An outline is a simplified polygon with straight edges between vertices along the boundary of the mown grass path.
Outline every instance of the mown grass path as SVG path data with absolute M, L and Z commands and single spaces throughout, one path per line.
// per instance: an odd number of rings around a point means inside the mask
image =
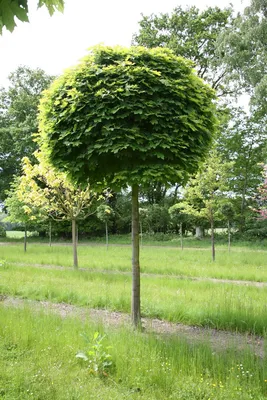
M 229 284 L 249 286 L 262 287 L 267 287 L 267 282 L 262 282 L 242 280 L 227 279 L 223 279 L 203 277 L 192 277 L 184 275 L 174 275 L 151 273 L 141 273 L 142 276 L 148 276 L 154 277 L 152 276 L 163 277 L 170 277 L 174 279 L 186 279 L 194 281 L 204 281 L 218 283 L 224 283 Z M 70 270 L 70 267 L 68 267 L 57 265 L 44 264 L 30 263 L 24 263 L 12 262 L 12 264 L 21 267 L 29 266 L 37 268 L 53 269 L 64 270 Z M 131 272 L 122 271 L 116 270 L 106 270 L 92 269 L 88 270 L 88 268 L 79 268 L 79 271 L 92 272 L 96 272 L 106 274 L 132 275 Z

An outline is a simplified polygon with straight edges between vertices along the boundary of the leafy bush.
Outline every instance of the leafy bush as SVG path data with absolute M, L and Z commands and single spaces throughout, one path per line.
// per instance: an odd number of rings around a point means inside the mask
M 83 335 L 85 339 L 88 344 L 88 349 L 84 352 L 78 352 L 75 357 L 81 359 L 88 363 L 88 367 L 90 372 L 96 375 L 103 376 L 108 376 L 107 372 L 109 371 L 112 365 L 111 356 L 108 352 L 109 346 L 103 346 L 102 342 L 105 336 L 100 334 L 99 332 L 95 332 L 92 341 L 85 335 Z
M 253 240 L 257 239 L 262 240 L 267 238 L 267 220 L 263 220 L 256 219 L 249 221 L 246 225 L 245 230 L 242 232 L 235 232 L 234 237 L 238 239 Z
M 0 225 L 0 237 L 6 237 L 6 231 L 3 225 L 1 223 Z

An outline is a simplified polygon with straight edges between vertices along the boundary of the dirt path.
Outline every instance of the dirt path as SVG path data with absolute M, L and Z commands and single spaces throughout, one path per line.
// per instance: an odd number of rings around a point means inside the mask
M 193 326 L 189 326 L 178 323 L 172 323 L 156 319 L 142 318 L 142 325 L 146 332 L 154 333 L 162 337 L 165 335 L 180 337 L 192 343 L 209 343 L 214 350 L 219 351 L 224 351 L 228 349 L 234 349 L 238 351 L 249 349 L 257 356 L 264 358 L 264 341 L 262 337 L 248 334 L 243 334 Z M 123 313 L 97 309 L 89 309 L 85 307 L 79 307 L 63 303 L 52 303 L 44 301 L 39 301 L 28 300 L 4 296 L 0 296 L 0 300 L 5 307 L 23 307 L 27 306 L 38 311 L 42 310 L 55 313 L 59 315 L 63 318 L 70 316 L 75 316 L 83 319 L 90 318 L 96 322 L 100 322 L 109 326 L 119 326 L 128 325 L 131 323 L 129 315 Z
M 201 281 L 208 282 L 228 284 L 242 285 L 247 286 L 253 286 L 261 288 L 267 287 L 267 282 L 262 282 L 242 280 L 237 280 L 223 279 L 204 277 L 195 277 L 183 275 L 169 275 L 165 274 L 145 273 L 141 273 L 141 276 L 155 277 L 164 278 L 164 277 L 183 280 Z M 31 263 L 21 263 L 11 262 L 10 265 L 15 265 L 21 267 L 30 266 L 36 268 L 52 269 L 61 270 L 71 270 L 71 267 L 60 266 L 56 265 Z M 110 270 L 103 270 L 87 268 L 79 268 L 79 271 L 92 272 L 94 273 L 109 274 L 127 275 L 131 276 L 131 272 L 126 271 Z

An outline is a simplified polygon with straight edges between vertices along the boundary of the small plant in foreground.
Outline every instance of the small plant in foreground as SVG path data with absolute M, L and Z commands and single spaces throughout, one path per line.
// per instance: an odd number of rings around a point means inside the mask
M 98 332 L 95 331 L 92 342 L 86 335 L 82 335 L 85 339 L 89 346 L 85 352 L 78 352 L 75 357 L 81 359 L 88 363 L 90 373 L 101 376 L 108 376 L 108 371 L 110 370 L 113 363 L 111 359 L 111 355 L 107 353 L 111 346 L 103 346 L 102 342 L 106 335 L 102 335 Z
M 5 268 L 6 268 L 6 261 L 2 259 L 0 259 L 0 267 Z

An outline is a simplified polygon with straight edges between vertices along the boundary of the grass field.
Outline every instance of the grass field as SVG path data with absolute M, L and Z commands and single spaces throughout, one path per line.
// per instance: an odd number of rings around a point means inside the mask
M 34 312 L 27 308 L 21 310 L 1 307 L 0 318 L 0 398 L 7 400 L 22 399 L 62 400 L 77 399 L 99 399 L 103 400 L 138 399 L 154 400 L 161 399 L 191 400 L 196 399 L 218 399 L 222 400 L 235 399 L 264 399 L 266 394 L 266 363 L 247 352 L 239 352 L 232 350 L 215 352 L 205 343 L 191 344 L 184 340 L 172 337 L 162 339 L 153 335 L 134 333 L 128 328 L 106 328 L 89 320 L 84 322 L 73 317 L 64 319 L 54 315 Z M 86 350 L 88 346 L 81 334 L 86 333 L 91 342 L 96 331 L 106 335 L 101 352 L 108 351 L 112 365 L 105 375 L 91 374 L 88 363 L 79 360 L 74 356 L 81 350 Z
M 182 276 L 187 277 L 206 277 L 224 279 L 232 279 L 258 281 L 267 281 L 267 262 L 266 264 L 267 251 L 259 250 L 252 250 L 248 248 L 233 248 L 230 254 L 224 247 L 217 251 L 217 255 L 216 262 L 212 262 L 209 248 L 201 249 L 185 249 L 161 247 L 143 247 L 141 250 L 141 268 L 142 272 L 147 273 Z M 0 259 L 10 262 L 19 262 L 29 264 L 38 264 L 59 265 L 67 267 L 72 267 L 72 248 L 68 245 L 55 245 L 51 247 L 44 244 L 40 245 L 30 243 L 27 252 L 23 253 L 23 244 L 2 245 L 0 249 Z M 102 270 L 130 272 L 131 268 L 131 248 L 128 246 L 110 246 L 107 252 L 105 246 L 95 245 L 81 245 L 78 250 L 80 267 L 94 270 Z
M 234 331 L 249 332 L 260 334 L 264 334 L 267 326 L 267 307 L 266 302 L 267 288 L 250 287 L 227 284 L 174 279 L 169 277 L 142 276 L 142 314 L 146 316 L 194 325 L 214 327 L 218 329 L 229 329 Z M 25 266 L 21 267 L 8 265 L 1 269 L 0 293 L 18 297 L 79 305 L 97 308 L 130 312 L 131 275 L 80 271 L 48 269 Z
M 132 332 L 130 327 L 111 328 L 77 316 L 63 319 L 57 315 L 41 312 L 33 307 L 20 309 L 2 304 L 0 309 L 0 399 L 10 400 L 17 399 L 104 399 L 164 399 L 203 400 L 250 399 L 261 400 L 267 398 L 267 365 L 265 356 L 255 355 L 248 346 L 241 351 L 231 347 L 214 349 L 208 342 L 194 342 L 171 335 L 162 337 L 157 334 Z M 267 281 L 266 251 L 247 248 L 233 248 L 230 254 L 222 247 L 218 250 L 216 263 L 211 262 L 209 249 L 180 249 L 165 247 L 145 247 L 141 248 L 142 286 L 142 315 L 173 322 L 266 336 L 267 318 L 267 287 L 208 281 L 204 278 L 222 278 L 232 280 Z M 58 245 L 51 246 L 30 243 L 24 255 L 22 243 L 0 246 L 0 299 L 6 296 L 60 303 L 129 313 L 131 293 L 131 249 L 127 246 L 111 246 L 108 250 L 102 245 L 83 245 L 79 247 L 79 258 L 81 270 L 75 271 L 71 268 L 72 252 L 70 245 Z M 95 331 L 105 333 L 104 346 L 111 355 L 112 367 L 106 376 L 91 373 L 87 363 L 77 359 L 74 354 L 88 346 L 81 335 L 84 331 L 92 339 Z M 203 280 L 191 280 L 192 276 Z

